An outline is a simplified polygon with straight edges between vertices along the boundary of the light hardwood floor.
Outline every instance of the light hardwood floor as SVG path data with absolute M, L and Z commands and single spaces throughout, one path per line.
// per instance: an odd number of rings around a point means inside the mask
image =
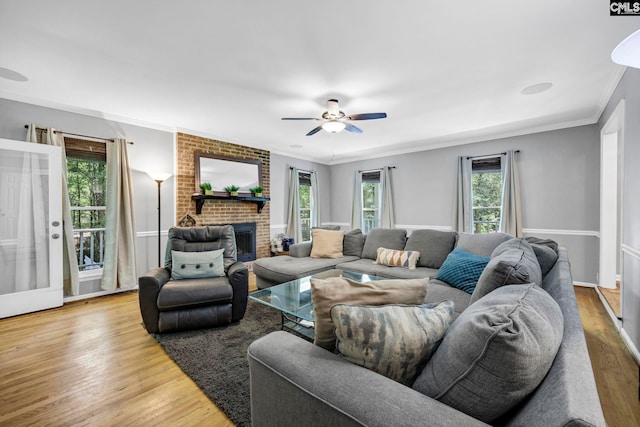
M 115 425 L 138 426 L 158 425 L 169 426 L 229 426 L 233 425 L 164 352 L 154 339 L 146 333 L 141 323 L 136 291 L 67 304 L 61 308 L 0 320 L 0 426 L 64 425 L 109 426 Z M 640 426 L 640 407 L 637 390 L 637 367 L 620 339 L 593 289 L 575 288 L 604 411 L 610 427 Z

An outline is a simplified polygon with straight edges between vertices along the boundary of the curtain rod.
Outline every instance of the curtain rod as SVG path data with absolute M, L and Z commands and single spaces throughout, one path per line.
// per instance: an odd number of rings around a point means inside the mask
M 80 137 L 87 138 L 89 138 L 101 140 L 105 142 L 115 142 L 115 140 L 106 138 L 92 136 L 72 133 L 56 130 L 54 130 L 54 133 L 58 133 L 60 134 Z M 36 130 L 40 130 L 41 131 L 46 132 L 49 130 L 45 128 L 36 127 Z M 135 143 L 132 141 L 127 141 L 127 144 L 129 144 L 133 145 Z M 25 129 L 28 129 L 29 125 L 26 124 L 24 125 Z
M 505 155 L 508 153 L 506 152 L 503 152 L 499 153 L 485 155 L 471 156 L 467 156 L 466 159 L 484 158 L 497 157 L 495 156 Z M 518 153 L 520 152 L 519 148 L 518 150 L 515 150 L 514 153 Z
M 359 173 L 363 173 L 370 172 L 380 171 L 384 169 L 385 167 L 387 168 L 394 169 L 397 167 L 393 166 L 386 166 L 384 167 L 375 169 L 365 170 L 358 170 Z

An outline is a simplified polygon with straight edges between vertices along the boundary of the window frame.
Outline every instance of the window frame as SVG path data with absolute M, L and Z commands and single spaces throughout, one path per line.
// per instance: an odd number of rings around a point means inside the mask
M 313 184 L 311 178 L 311 171 L 298 170 L 298 213 L 300 232 L 302 239 L 301 243 L 310 242 L 312 235 L 312 229 L 314 221 L 314 205 L 315 203 L 313 195 Z M 301 191 L 299 190 L 303 187 L 309 187 L 309 207 L 302 207 Z M 305 234 L 303 224 L 303 219 L 302 212 L 308 213 L 308 218 L 304 218 L 305 221 L 308 220 L 308 240 L 305 240 Z
M 382 183 L 381 176 L 382 170 L 378 170 L 376 171 L 368 171 L 362 173 L 361 186 L 360 190 L 361 206 L 360 218 L 361 222 L 362 231 L 365 235 L 374 228 L 379 228 L 382 220 L 382 194 L 381 187 Z M 375 207 L 373 208 L 369 208 L 365 207 L 365 185 L 374 183 L 375 187 L 374 193 Z M 375 212 L 371 228 L 367 226 L 367 221 L 372 220 L 365 217 L 365 212 Z
M 471 192 L 472 210 L 472 221 L 471 232 L 474 234 L 483 234 L 500 231 L 500 225 L 502 218 L 503 211 L 502 200 L 503 183 L 504 179 L 502 165 L 502 160 L 501 156 L 489 156 L 478 158 L 472 160 L 472 168 L 470 188 Z M 500 177 L 500 190 L 499 188 L 500 199 L 497 206 L 476 206 L 474 194 L 474 181 L 473 176 L 481 174 L 498 174 Z M 482 209 L 498 209 L 498 218 L 497 223 L 494 221 L 476 220 L 476 211 Z M 476 224 L 495 224 L 495 229 L 482 231 L 476 231 Z

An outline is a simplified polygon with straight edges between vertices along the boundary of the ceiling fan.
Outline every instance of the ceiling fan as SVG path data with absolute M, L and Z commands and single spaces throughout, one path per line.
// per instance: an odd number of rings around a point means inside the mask
M 384 113 L 371 113 L 355 114 L 347 116 L 343 111 L 340 111 L 339 107 L 338 100 L 334 99 L 329 99 L 327 102 L 327 110 L 322 114 L 321 118 L 282 118 L 282 120 L 310 120 L 323 121 L 323 123 L 307 133 L 306 136 L 314 135 L 322 129 L 330 133 L 336 133 L 345 130 L 357 134 L 362 134 L 363 130 L 348 122 L 350 120 L 366 120 L 386 118 L 388 114 Z

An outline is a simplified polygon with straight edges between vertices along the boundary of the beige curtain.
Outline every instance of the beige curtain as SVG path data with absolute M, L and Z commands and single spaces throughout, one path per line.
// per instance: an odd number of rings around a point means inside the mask
M 501 160 L 503 180 L 502 207 L 502 213 L 500 223 L 500 231 L 516 237 L 523 237 L 522 224 L 522 217 L 520 188 L 519 173 L 515 156 L 514 150 L 509 150 L 506 154 L 501 156 Z
M 46 132 L 42 132 L 41 141 L 38 137 L 38 133 L 34 124 L 30 124 L 27 131 L 27 141 L 37 143 L 61 147 L 62 169 L 62 190 L 63 238 L 63 286 L 65 296 L 79 295 L 79 286 L 78 263 L 76 256 L 75 243 L 71 213 L 70 201 L 67 186 L 67 173 L 64 137 L 52 128 L 47 129 Z
M 381 169 L 380 177 L 382 198 L 381 201 L 381 215 L 380 226 L 383 228 L 395 228 L 395 218 L 393 206 L 392 186 L 390 173 L 391 167 L 387 166 Z
M 109 290 L 132 288 L 136 286 L 137 279 L 136 266 L 136 243 L 134 213 L 134 202 L 132 182 L 128 159 L 126 139 L 118 138 L 112 143 L 107 141 L 107 197 L 105 249 L 102 283 L 102 289 Z
M 473 231 L 473 208 L 471 182 L 472 166 L 472 162 L 471 158 L 464 156 L 458 157 L 457 184 L 457 190 L 454 205 L 454 210 L 453 227 L 454 231 L 472 233 Z

